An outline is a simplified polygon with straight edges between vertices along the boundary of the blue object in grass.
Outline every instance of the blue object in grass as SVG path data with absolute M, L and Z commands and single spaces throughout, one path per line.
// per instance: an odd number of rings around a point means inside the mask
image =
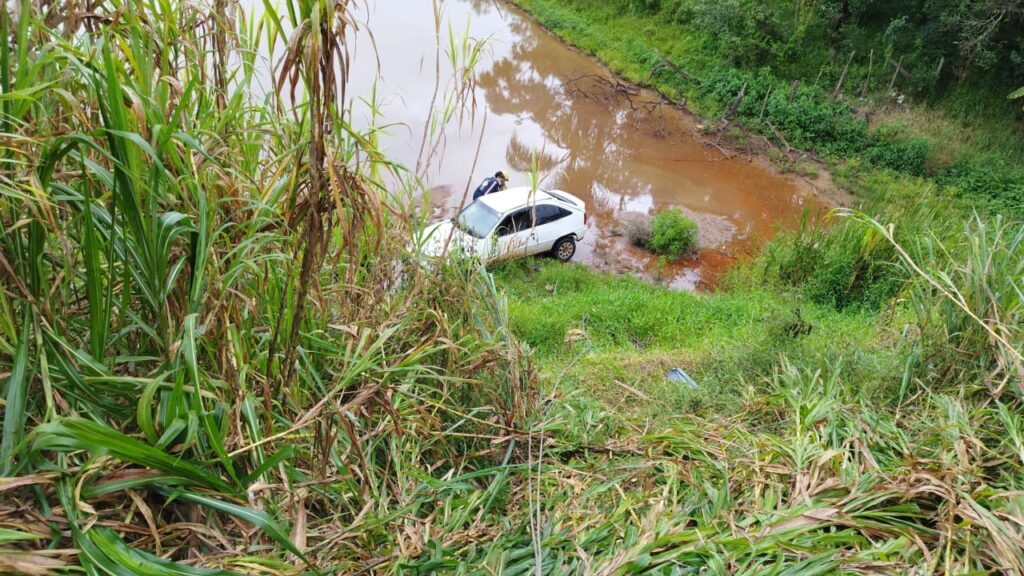
M 669 381 L 677 383 L 682 383 L 691 389 L 697 389 L 698 385 L 685 371 L 680 368 L 672 368 L 667 375 Z

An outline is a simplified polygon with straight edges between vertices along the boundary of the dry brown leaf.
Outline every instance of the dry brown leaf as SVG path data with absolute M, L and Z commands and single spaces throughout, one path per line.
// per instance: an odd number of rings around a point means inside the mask
M 56 573 L 55 571 L 66 566 L 66 562 L 59 559 L 45 556 L 32 552 L 26 552 L 0 548 L 0 574 L 21 574 L 27 576 L 48 576 Z
M 11 490 L 19 487 L 31 485 L 51 483 L 53 478 L 57 478 L 57 474 L 48 474 L 44 475 L 40 474 L 41 475 L 20 476 L 21 477 L 0 478 L 0 492 Z
M 585 340 L 587 339 L 587 335 L 585 331 L 581 329 L 575 328 L 567 331 L 565 335 L 564 341 L 566 345 L 570 345 L 578 341 Z

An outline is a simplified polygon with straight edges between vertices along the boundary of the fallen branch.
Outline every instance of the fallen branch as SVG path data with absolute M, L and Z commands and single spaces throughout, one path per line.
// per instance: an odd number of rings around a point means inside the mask
M 705 146 L 709 145 L 714 147 L 720 151 L 726 158 L 731 159 L 735 157 L 736 155 L 728 151 L 716 142 L 708 140 L 703 142 Z
M 663 94 L 660 94 L 661 100 L 660 104 L 668 104 L 680 110 L 685 109 L 687 101 L 685 96 L 680 100 L 678 102 L 674 101 Z
M 736 99 L 730 107 L 722 117 L 722 122 L 718 130 L 720 138 L 730 124 L 732 119 L 736 116 L 738 110 L 745 98 L 747 85 L 746 81 L 742 86 L 740 91 Z
M 657 106 L 661 105 L 662 101 L 634 100 L 634 97 L 640 95 L 642 89 L 638 86 L 626 83 L 616 79 L 614 80 L 602 75 L 589 74 L 563 80 L 563 85 L 570 96 L 579 95 L 595 99 L 608 98 L 614 95 L 620 95 L 625 98 L 631 110 L 635 111 L 640 107 L 644 107 L 648 112 L 652 112 Z M 595 86 L 603 88 L 606 92 L 599 94 L 595 94 L 575 85 L 582 80 L 591 80 Z
M 655 73 L 662 68 L 668 68 L 678 75 L 678 76 L 687 81 L 697 83 L 701 82 L 699 79 L 686 72 L 681 68 L 670 60 L 656 49 L 655 54 L 661 60 L 652 69 L 648 79 L 648 83 Z
M 890 58 L 890 64 L 895 67 L 895 72 L 906 79 L 911 80 L 913 79 L 913 75 L 908 71 L 902 67 L 902 56 L 898 62 Z

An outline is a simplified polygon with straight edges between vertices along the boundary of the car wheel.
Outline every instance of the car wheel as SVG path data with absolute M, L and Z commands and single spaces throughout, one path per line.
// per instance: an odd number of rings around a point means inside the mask
M 576 243 L 574 238 L 569 235 L 558 240 L 554 245 L 551 254 L 558 260 L 562 262 L 567 262 L 574 256 L 576 249 Z

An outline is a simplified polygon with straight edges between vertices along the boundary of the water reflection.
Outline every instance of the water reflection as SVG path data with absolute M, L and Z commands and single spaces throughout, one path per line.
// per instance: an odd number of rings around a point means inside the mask
M 488 38 L 487 54 L 477 68 L 476 122 L 451 125 L 444 134 L 443 159 L 426 172 L 430 187 L 451 191 L 448 208 L 458 204 L 467 185 L 500 168 L 512 172 L 512 185 L 528 184 L 531 167 L 536 161 L 549 187 L 564 189 L 586 199 L 592 213 L 590 238 L 578 257 L 595 265 L 650 273 L 658 260 L 632 248 L 616 235 L 618 217 L 625 212 L 649 212 L 668 206 L 679 207 L 700 223 L 703 250 L 699 258 L 656 266 L 658 277 L 683 287 L 707 283 L 715 273 L 756 240 L 770 235 L 777 225 L 794 223 L 809 197 L 802 188 L 760 165 L 736 158 L 731 159 L 699 142 L 692 117 L 657 102 L 657 94 L 620 87 L 597 62 L 563 45 L 514 8 L 488 0 L 450 0 L 444 4 L 446 20 L 440 36 L 447 43 L 448 22 L 456 36 L 468 25 L 473 38 Z M 373 32 L 378 54 L 361 47 L 353 67 L 349 95 L 370 95 L 376 86 L 384 119 L 403 125 L 392 129 L 382 143 L 394 158 L 414 166 L 419 153 L 419 136 L 428 125 L 435 83 L 435 36 L 432 3 L 424 0 L 370 0 L 365 19 Z M 450 69 L 442 67 L 441 85 L 449 81 Z M 477 156 L 476 174 L 469 173 Z

